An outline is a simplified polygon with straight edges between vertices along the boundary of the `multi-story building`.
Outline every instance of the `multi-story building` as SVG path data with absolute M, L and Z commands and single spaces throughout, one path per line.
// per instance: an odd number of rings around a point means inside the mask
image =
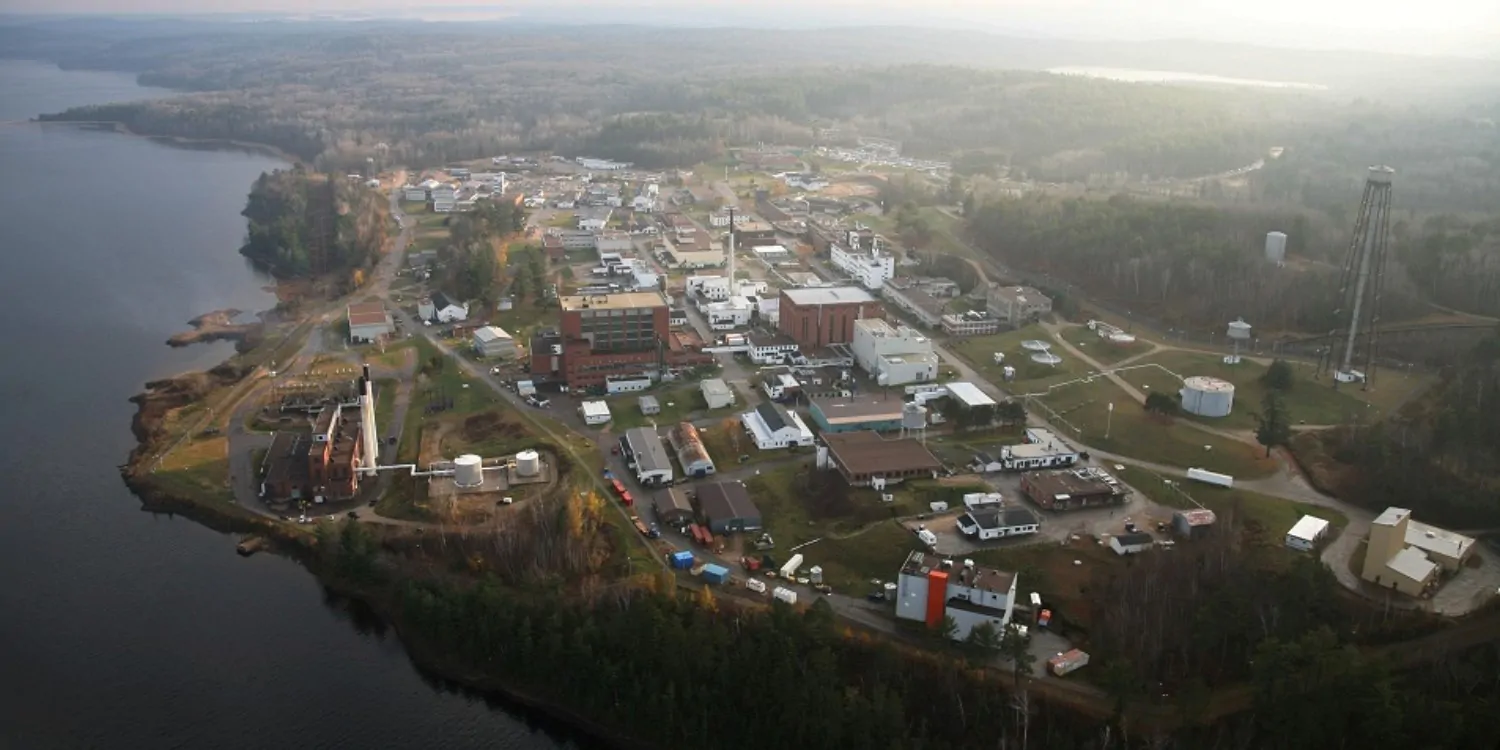
M 712 362 L 712 356 L 686 347 L 671 330 L 667 302 L 659 292 L 631 292 L 597 296 L 573 296 L 560 298 L 559 328 L 534 337 L 531 353 L 531 369 L 534 379 L 562 382 L 574 389 L 601 388 L 609 379 L 635 375 L 658 375 L 663 367 L 683 367 Z
M 875 249 L 867 251 L 851 250 L 842 245 L 835 244 L 830 247 L 830 258 L 832 265 L 840 270 L 869 290 L 878 290 L 895 276 L 895 260 L 893 256 Z
M 943 315 L 941 319 L 941 328 L 948 335 L 957 337 L 987 335 L 998 333 L 1002 324 L 1000 319 L 985 312 L 977 311 L 969 311 L 961 314 L 951 314 Z
M 883 309 L 879 302 L 865 290 L 855 287 L 783 288 L 780 297 L 778 329 L 789 336 L 806 352 L 826 347 L 833 344 L 851 344 L 854 337 L 854 322 L 859 319 L 883 317 Z
M 956 640 L 965 640 L 973 629 L 983 623 L 989 623 L 999 635 L 1011 621 L 1017 587 L 1017 574 L 976 566 L 970 559 L 955 567 L 952 560 L 914 550 L 909 556 L 899 573 L 897 593 L 896 613 L 899 618 L 924 622 L 930 627 L 941 627 L 945 617 L 951 618 L 956 628 L 949 635 Z
M 997 285 L 989 290 L 987 298 L 987 307 L 991 315 L 1006 323 L 1017 326 L 1037 319 L 1052 311 L 1052 300 L 1038 290 L 1030 287 Z
M 897 327 L 879 318 L 855 320 L 852 349 L 856 363 L 881 385 L 901 385 L 935 380 L 938 372 L 938 358 L 934 353 L 931 339 L 904 325 Z

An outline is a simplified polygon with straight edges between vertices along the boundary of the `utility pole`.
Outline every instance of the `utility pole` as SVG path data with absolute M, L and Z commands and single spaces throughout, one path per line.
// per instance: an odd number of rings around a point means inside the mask
M 1109 439 L 1112 426 L 1112 417 L 1114 409 L 1114 403 L 1109 401 L 1107 411 L 1107 416 L 1106 431 L 1104 437 L 1107 441 Z

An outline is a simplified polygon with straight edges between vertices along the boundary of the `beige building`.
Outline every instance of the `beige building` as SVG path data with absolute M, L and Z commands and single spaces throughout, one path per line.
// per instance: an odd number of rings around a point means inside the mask
M 1411 520 L 1411 510 L 1391 506 L 1373 521 L 1362 572 L 1362 579 L 1380 586 L 1394 589 L 1410 596 L 1419 596 L 1437 585 L 1439 571 L 1455 572 L 1461 569 L 1474 547 L 1474 539 Z
M 1027 322 L 1035 320 L 1051 312 L 1053 301 L 1038 290 L 1030 287 L 997 285 L 989 290 L 987 297 L 987 309 L 991 315 L 1011 325 L 1019 327 Z

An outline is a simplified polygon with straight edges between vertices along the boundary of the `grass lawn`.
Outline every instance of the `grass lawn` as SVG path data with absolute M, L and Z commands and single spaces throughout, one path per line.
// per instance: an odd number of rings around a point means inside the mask
M 418 351 L 418 375 L 411 409 L 413 413 L 423 414 L 429 405 L 436 405 L 451 398 L 451 408 L 438 412 L 445 414 L 471 414 L 491 408 L 499 402 L 498 395 L 489 387 L 466 376 L 455 362 L 440 354 L 435 347 L 422 338 L 412 338 Z M 440 369 L 431 369 L 434 356 L 440 363 Z M 429 367 L 424 373 L 423 366 Z
M 223 436 L 195 438 L 182 444 L 166 456 L 152 478 L 196 498 L 232 500 L 232 494 L 228 486 L 229 476 L 228 438 Z
M 1048 384 L 1067 380 L 1093 370 L 1088 365 L 1064 352 L 1039 325 L 1032 325 L 1010 332 L 987 336 L 970 337 L 951 342 L 949 346 L 964 358 L 988 380 L 1010 390 L 1017 384 L 1026 386 L 1021 390 L 1036 390 Z M 1031 353 L 1021 348 L 1021 342 L 1032 339 L 1054 343 L 1054 351 L 1063 361 L 1055 366 L 1043 365 L 1030 360 Z M 1003 369 L 1006 364 L 1016 368 L 1015 381 L 1009 385 L 1005 383 Z M 1006 355 L 1004 364 L 996 365 L 992 356 L 998 352 Z
M 531 332 L 545 324 L 552 324 L 557 320 L 558 310 L 555 304 L 545 308 L 531 300 L 517 301 L 511 310 L 494 312 L 490 317 L 490 323 L 502 328 L 513 336 L 521 346 L 529 346 Z
M 746 433 L 738 417 L 738 412 L 731 409 L 723 409 L 713 413 L 725 415 L 718 423 L 698 429 L 704 445 L 719 471 L 730 471 L 743 466 L 781 459 L 797 455 L 811 456 L 813 449 L 802 447 L 762 451 L 755 444 L 752 438 Z M 746 457 L 741 461 L 740 456 Z
M 568 229 L 575 228 L 576 220 L 574 213 L 570 211 L 561 211 L 549 217 L 545 224 L 546 227 Z
M 1399 399 L 1421 384 L 1424 375 L 1392 374 L 1380 383 L 1383 387 L 1373 392 L 1362 392 L 1357 387 L 1333 389 L 1328 378 L 1313 380 L 1314 368 L 1307 364 L 1293 361 L 1295 376 L 1294 387 L 1284 395 L 1284 402 L 1293 421 L 1309 424 L 1339 424 L 1354 420 L 1368 420 L 1379 416 L 1382 403 L 1364 400 L 1364 396 L 1375 394 Z M 1234 408 L 1229 416 L 1217 419 L 1185 416 L 1205 423 L 1232 429 L 1254 429 L 1258 424 L 1256 417 L 1267 389 L 1259 382 L 1268 366 L 1247 360 L 1237 365 L 1226 365 L 1218 355 L 1181 351 L 1166 351 L 1149 357 L 1144 362 L 1157 364 L 1184 377 L 1204 375 L 1223 379 L 1236 385 Z M 1169 389 L 1174 396 L 1181 386 L 1169 375 L 1153 368 L 1127 372 L 1122 377 L 1133 384 L 1151 385 L 1151 389 Z M 1387 399 L 1385 406 L 1394 402 Z
M 436 250 L 446 245 L 451 237 L 445 230 L 427 230 L 414 235 L 409 247 L 409 251 Z
M 767 531 L 773 535 L 777 546 L 770 554 L 781 562 L 791 556 L 790 548 L 818 539 L 817 543 L 798 551 L 807 558 L 803 568 L 822 565 L 827 583 L 844 592 L 865 584 L 870 578 L 890 579 L 909 551 L 920 548 L 915 536 L 898 525 L 892 518 L 914 515 L 926 508 L 920 504 L 927 493 L 920 488 L 900 487 L 893 502 L 884 504 L 874 490 L 849 487 L 837 473 L 814 471 L 809 463 L 799 463 L 793 466 L 781 467 L 746 480 L 747 488 L 760 511 Z M 837 540 L 834 535 L 849 535 Z
M 1045 606 L 1053 611 L 1055 620 L 1065 618 L 1070 623 L 1086 628 L 1091 624 L 1091 610 L 1097 603 L 1090 590 L 1095 580 L 1129 563 L 1107 548 L 1085 538 L 1065 545 L 1053 543 L 1003 547 L 978 550 L 964 556 L 978 564 L 1016 573 L 1018 598 L 1025 600 L 1033 591 L 1041 595 Z
M 428 203 L 424 201 L 409 201 L 401 200 L 400 206 L 403 213 L 414 216 L 431 213 Z
M 1152 343 L 1138 339 L 1130 344 L 1121 345 L 1109 342 L 1101 338 L 1086 326 L 1071 326 L 1063 329 L 1060 334 L 1063 339 L 1077 347 L 1085 354 L 1106 367 L 1130 357 L 1150 351 Z
M 1100 377 L 1089 383 L 1079 383 L 1057 389 L 1041 400 L 1080 432 L 1068 430 L 1065 424 L 1056 424 L 1065 434 L 1102 450 L 1139 460 L 1186 468 L 1202 468 L 1242 478 L 1265 477 L 1277 471 L 1276 461 L 1263 457 L 1263 450 L 1255 446 L 1195 429 L 1180 419 L 1164 422 L 1146 413 L 1142 407 L 1108 379 Z M 1115 404 L 1112 418 L 1107 408 L 1110 403 Z M 1053 419 L 1043 410 L 1038 410 L 1044 418 Z
M 667 427 L 689 419 L 693 413 L 707 411 L 707 405 L 697 383 L 669 388 L 654 388 L 644 392 L 623 394 L 606 398 L 612 414 L 611 431 L 619 432 L 636 427 L 647 426 L 653 422 L 660 427 Z M 662 408 L 659 414 L 647 416 L 641 413 L 638 403 L 638 398 L 645 395 L 655 396 Z M 719 410 L 717 413 L 730 417 L 738 413 L 733 407 Z

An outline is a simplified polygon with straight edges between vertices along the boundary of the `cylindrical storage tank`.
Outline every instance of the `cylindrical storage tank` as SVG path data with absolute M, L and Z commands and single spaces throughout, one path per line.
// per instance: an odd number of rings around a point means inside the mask
M 1213 418 L 1228 416 L 1232 409 L 1235 386 L 1231 383 L 1217 378 L 1205 376 L 1194 376 L 1186 379 L 1180 392 L 1183 410 L 1190 414 Z
M 1265 254 L 1266 260 L 1278 264 L 1284 262 L 1286 251 L 1287 235 L 1278 231 L 1273 231 L 1266 234 L 1265 247 Z
M 905 429 L 921 429 L 926 427 L 927 421 L 927 409 L 919 404 L 913 402 L 907 404 L 903 407 L 902 418 L 902 427 Z
M 477 487 L 483 484 L 482 460 L 479 456 L 472 454 L 465 454 L 457 457 L 454 462 L 454 483 L 460 487 Z
M 538 452 L 534 450 L 525 450 L 516 454 L 516 472 L 518 476 L 525 477 L 532 477 L 537 476 L 540 472 L 540 457 Z

